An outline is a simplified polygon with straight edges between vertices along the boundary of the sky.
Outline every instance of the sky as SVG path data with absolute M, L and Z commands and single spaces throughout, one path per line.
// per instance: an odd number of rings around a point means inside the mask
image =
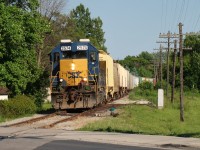
M 103 29 L 105 33 L 105 37 L 106 41 L 105 45 L 107 48 L 107 50 L 114 59 L 124 59 L 127 55 L 134 56 L 138 55 L 143 51 L 151 52 L 149 53 L 155 52 L 154 48 L 159 48 L 159 44 L 155 41 L 164 41 L 167 39 L 159 39 L 159 33 L 166 33 L 169 31 L 173 33 L 178 33 L 178 24 L 179 22 L 183 23 L 183 33 L 188 32 L 196 32 L 200 30 L 200 0 L 67 0 L 66 6 L 64 7 L 63 12 L 67 14 L 73 9 L 75 9 L 81 2 L 87 9 L 88 7 L 92 18 L 100 17 L 103 22 Z M 168 46 L 164 44 L 163 47 Z

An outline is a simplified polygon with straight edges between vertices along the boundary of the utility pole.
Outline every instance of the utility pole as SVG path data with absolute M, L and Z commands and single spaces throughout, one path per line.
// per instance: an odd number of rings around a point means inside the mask
M 162 75 L 163 77 L 162 72 L 162 45 L 160 43 L 160 78 L 161 90 L 162 88 Z
M 183 40 L 182 29 L 183 24 L 181 23 L 179 23 L 179 45 L 180 61 L 180 121 L 184 122 L 184 106 L 183 102 L 184 104 L 183 89 L 183 50 L 182 43 L 183 45 L 182 40 Z
M 184 89 L 183 72 L 183 50 L 192 50 L 192 48 L 183 48 L 183 42 L 182 44 L 183 38 L 182 28 L 183 24 L 181 23 L 179 23 L 179 44 L 180 60 L 180 121 L 184 122 L 184 98 L 183 91 L 184 93 L 183 89 L 184 91 L 183 87 Z M 191 34 L 186 34 L 189 35 Z
M 162 38 L 169 38 L 167 37 L 174 38 L 179 38 L 179 49 L 180 57 L 179 55 L 180 59 L 180 121 L 182 121 L 183 123 L 184 119 L 184 104 L 183 89 L 183 85 L 184 87 L 183 82 L 183 50 L 193 50 L 190 48 L 183 48 L 183 35 L 194 35 L 199 35 L 199 33 L 197 34 L 193 33 L 189 33 L 189 34 L 188 33 L 184 34 L 182 32 L 182 28 L 183 24 L 181 23 L 179 23 L 179 34 L 171 34 L 169 37 L 169 34 L 164 34 L 162 35 L 160 34 L 161 39 Z M 175 86 L 175 82 L 174 80 L 174 84 Z M 176 45 L 175 48 L 176 50 Z
M 176 71 L 175 73 L 176 65 L 176 59 L 177 45 L 177 40 L 174 40 L 174 51 L 173 64 L 173 69 L 172 82 L 172 89 L 171 98 L 171 102 L 174 103 L 174 96 L 175 82 L 175 75 Z
M 167 78 L 166 93 L 168 99 L 169 97 L 169 93 L 168 95 L 169 91 L 168 93 L 169 89 L 169 63 L 170 49 L 170 45 L 171 41 L 170 43 L 170 38 L 172 38 L 170 32 L 171 31 L 168 31 L 167 36 L 163 35 L 161 35 L 160 33 L 159 38 L 167 38 L 167 42 L 157 42 L 160 43 L 167 43 L 168 44 L 167 51 Z
M 154 57 L 154 62 L 153 60 L 154 64 L 153 67 L 154 65 L 154 77 L 157 83 L 158 77 L 158 73 L 157 69 L 158 63 L 157 65 L 157 61 Z
M 166 91 L 167 99 L 169 97 L 168 93 L 169 83 L 169 63 L 170 49 L 170 32 L 169 30 L 167 36 L 168 34 L 168 44 L 167 57 L 167 86 Z
M 159 60 L 160 58 L 159 63 L 159 75 L 160 85 L 162 89 L 162 46 L 160 43 L 160 48 L 158 49 L 153 49 L 155 50 L 159 50 L 160 51 Z

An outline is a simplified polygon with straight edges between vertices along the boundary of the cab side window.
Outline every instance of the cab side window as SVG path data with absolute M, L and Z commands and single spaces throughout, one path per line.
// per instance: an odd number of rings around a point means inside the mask
M 54 54 L 54 62 L 59 62 L 60 58 L 60 54 L 57 52 L 55 53 Z
M 96 60 L 96 53 L 95 52 L 91 52 L 90 55 L 90 60 L 91 62 L 95 62 Z

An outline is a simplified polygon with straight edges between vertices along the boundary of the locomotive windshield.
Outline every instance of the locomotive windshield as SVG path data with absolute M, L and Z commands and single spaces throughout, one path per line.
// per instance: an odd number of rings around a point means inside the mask
M 87 57 L 86 52 L 87 51 L 78 51 L 74 52 L 70 51 L 66 51 L 64 52 L 63 53 L 63 58 L 66 59 L 82 59 Z

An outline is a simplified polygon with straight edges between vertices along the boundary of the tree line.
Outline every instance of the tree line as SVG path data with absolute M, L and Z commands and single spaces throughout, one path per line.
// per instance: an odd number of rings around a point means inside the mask
M 184 80 L 184 88 L 187 90 L 191 90 L 195 89 L 196 90 L 200 90 L 200 36 L 198 35 L 189 35 L 191 36 L 186 36 L 184 40 L 184 47 L 191 47 L 193 51 L 184 51 L 183 53 L 184 57 L 183 63 L 184 61 L 184 69 L 183 67 L 184 72 L 183 76 Z M 129 56 L 125 57 L 125 59 L 119 61 L 121 64 L 131 71 L 134 75 L 139 76 L 155 78 L 155 74 L 154 70 L 155 65 L 156 65 L 157 69 L 159 69 L 158 63 L 160 55 L 158 51 L 157 53 L 142 52 L 137 56 Z M 176 55 L 176 62 L 175 67 L 176 65 L 175 75 L 176 73 L 175 82 L 176 83 L 175 87 L 178 88 L 180 87 L 180 69 L 179 56 L 179 52 L 178 52 L 174 55 Z M 162 56 L 163 70 L 162 69 L 163 75 L 163 84 L 166 85 L 167 73 L 167 65 L 166 61 L 167 57 L 167 53 L 166 52 L 162 52 Z M 170 66 L 169 75 L 169 80 L 170 85 L 172 85 L 172 81 L 173 59 L 174 54 L 172 50 L 170 54 L 169 68 Z M 155 60 L 157 63 L 155 64 Z

